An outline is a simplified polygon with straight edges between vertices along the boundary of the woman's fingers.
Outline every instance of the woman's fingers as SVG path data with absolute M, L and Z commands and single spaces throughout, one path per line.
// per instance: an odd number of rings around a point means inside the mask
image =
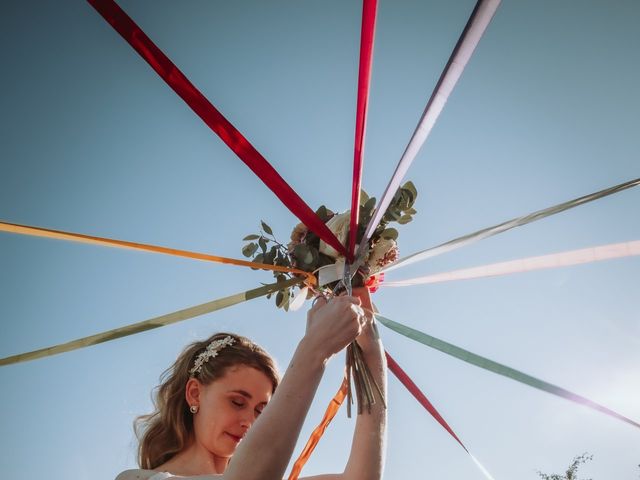
M 317 295 L 314 299 L 312 303 L 312 307 L 311 310 L 316 310 L 327 304 L 328 302 L 327 298 L 322 295 Z

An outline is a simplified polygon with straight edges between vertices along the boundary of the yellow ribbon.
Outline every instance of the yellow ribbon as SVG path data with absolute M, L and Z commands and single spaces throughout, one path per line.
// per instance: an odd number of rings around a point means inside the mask
M 275 265 L 270 265 L 242 260 L 201 253 L 158 246 L 87 235 L 76 233 L 10 223 L 0 221 L 0 230 L 11 233 L 85 243 L 96 245 L 129 249 L 182 257 L 218 263 L 249 267 L 257 269 L 268 270 L 302 275 L 306 277 L 305 283 L 311 286 L 316 284 L 316 277 L 312 273 L 293 268 Z

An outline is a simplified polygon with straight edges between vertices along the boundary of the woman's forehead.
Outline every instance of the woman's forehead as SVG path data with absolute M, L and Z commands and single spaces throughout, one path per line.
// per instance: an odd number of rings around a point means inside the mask
M 227 392 L 234 392 L 242 395 L 248 398 L 254 398 L 262 400 L 269 399 L 272 393 L 273 386 L 271 381 L 265 373 L 253 367 L 245 365 L 237 365 L 228 368 L 224 376 L 219 379 L 216 383 Z

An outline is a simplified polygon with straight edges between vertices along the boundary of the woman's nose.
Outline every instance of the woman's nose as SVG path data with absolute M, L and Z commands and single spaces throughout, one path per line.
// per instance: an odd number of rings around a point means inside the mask
M 240 421 L 241 426 L 245 429 L 249 429 L 254 421 L 255 421 L 255 415 L 252 414 L 254 413 L 248 410 L 243 412 L 241 416 Z

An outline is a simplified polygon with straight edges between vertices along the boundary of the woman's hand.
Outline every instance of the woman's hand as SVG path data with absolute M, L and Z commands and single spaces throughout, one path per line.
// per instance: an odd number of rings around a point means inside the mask
M 368 320 L 358 298 L 347 296 L 340 296 L 327 300 L 321 297 L 316 300 L 314 306 L 308 311 L 305 339 L 325 354 L 327 359 L 344 348 L 358 337 L 367 325 Z

